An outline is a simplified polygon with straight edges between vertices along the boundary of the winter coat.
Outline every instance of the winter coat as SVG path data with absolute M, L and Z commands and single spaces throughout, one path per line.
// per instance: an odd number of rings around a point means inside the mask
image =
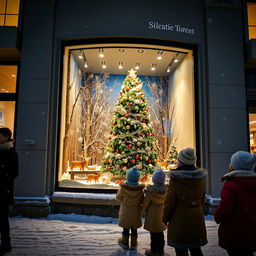
M 237 170 L 230 172 L 223 177 L 223 180 L 226 180 L 221 191 L 221 201 L 215 213 L 215 222 L 220 223 L 218 233 L 220 246 L 225 249 L 232 249 L 245 248 L 254 251 L 256 250 L 256 173 L 252 171 L 242 170 Z
M 118 224 L 119 226 L 127 229 L 131 228 L 136 229 L 142 226 L 142 216 L 141 218 L 142 207 L 144 196 L 144 191 L 143 193 L 144 185 L 133 186 L 122 183 L 121 185 L 120 183 L 120 188 L 117 193 L 116 198 L 116 200 L 120 202 L 119 217 Z
M 18 173 L 18 157 L 16 151 L 15 151 L 11 142 L 5 142 L 7 143 L 0 144 L 0 204 L 9 204 L 7 205 L 13 204 L 14 200 L 14 179 L 17 177 Z
M 146 192 L 146 195 L 143 204 L 143 211 L 145 212 L 145 216 L 144 229 L 148 230 L 150 232 L 163 232 L 165 229 L 162 223 L 163 207 L 163 205 L 165 197 L 165 185 L 160 186 L 152 185 L 153 186 L 149 186 Z
M 170 172 L 170 182 L 168 187 L 164 204 L 163 223 L 169 223 L 167 233 L 168 245 L 177 248 L 197 248 L 206 244 L 207 244 L 207 239 L 206 230 L 203 212 L 203 207 L 205 196 L 205 171 L 194 168 L 194 170 L 175 170 Z

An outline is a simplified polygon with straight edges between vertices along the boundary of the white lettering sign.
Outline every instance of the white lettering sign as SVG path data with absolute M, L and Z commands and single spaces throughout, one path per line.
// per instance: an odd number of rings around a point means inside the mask
M 182 27 L 181 25 L 175 24 L 176 25 L 168 24 L 161 24 L 157 22 L 151 21 L 148 24 L 148 28 L 150 29 L 163 30 L 174 31 L 178 32 L 183 33 L 194 35 L 195 33 L 195 32 L 194 28 L 190 28 Z

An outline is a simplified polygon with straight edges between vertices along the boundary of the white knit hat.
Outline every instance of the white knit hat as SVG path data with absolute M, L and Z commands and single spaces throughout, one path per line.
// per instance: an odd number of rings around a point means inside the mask
M 255 168 L 256 162 L 256 154 L 252 155 L 248 152 L 244 151 L 239 151 L 235 153 L 234 153 L 231 158 L 231 166 L 236 170 L 252 170 Z
M 187 148 L 182 150 L 181 150 L 178 155 L 178 159 L 182 164 L 189 165 L 195 165 L 197 158 L 195 154 L 195 150 L 192 148 Z

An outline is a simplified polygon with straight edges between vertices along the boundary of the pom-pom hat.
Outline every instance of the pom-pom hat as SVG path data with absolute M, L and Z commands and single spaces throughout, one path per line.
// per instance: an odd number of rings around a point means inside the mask
M 160 169 L 156 169 L 153 174 L 152 179 L 152 180 L 154 184 L 158 184 L 160 185 L 165 183 L 166 175 L 163 170 L 159 168 Z
M 180 162 L 185 165 L 195 165 L 197 158 L 195 154 L 195 150 L 192 148 L 188 148 L 181 150 L 178 155 L 178 158 L 179 162 Z
M 140 174 L 137 168 L 136 167 L 132 167 L 127 173 L 126 178 L 127 182 L 126 180 L 126 184 L 131 185 L 137 186 L 138 184 L 139 179 L 140 175 Z
M 256 162 L 256 154 L 252 155 L 248 152 L 244 151 L 239 151 L 235 153 L 234 153 L 231 158 L 231 165 L 233 169 L 238 170 L 252 170 L 255 168 Z

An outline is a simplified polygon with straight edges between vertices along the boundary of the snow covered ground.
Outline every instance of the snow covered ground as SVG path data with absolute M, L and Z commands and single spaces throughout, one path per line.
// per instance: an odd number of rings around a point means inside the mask
M 109 256 L 127 256 L 144 255 L 145 249 L 149 247 L 149 233 L 142 228 L 139 229 L 139 245 L 137 251 L 124 250 L 117 244 L 117 240 L 121 233 L 122 229 L 118 227 L 116 218 L 108 218 L 93 216 L 88 216 L 72 214 L 53 214 L 45 218 L 41 218 L 37 219 L 33 218 L 15 217 L 10 218 L 13 251 L 7 255 L 32 256 L 46 255 L 49 256 L 70 256 L 74 255 Z M 227 256 L 226 252 L 218 246 L 217 231 L 218 227 L 211 216 L 207 216 L 205 219 L 207 227 L 208 239 L 208 244 L 202 248 L 205 256 Z M 165 249 L 166 255 L 170 256 L 175 255 L 173 248 L 166 246 Z

